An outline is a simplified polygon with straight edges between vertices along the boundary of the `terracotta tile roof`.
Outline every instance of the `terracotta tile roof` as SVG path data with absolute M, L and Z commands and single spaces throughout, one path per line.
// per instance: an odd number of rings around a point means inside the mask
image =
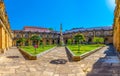
M 29 26 L 25 26 L 24 29 L 24 31 L 37 32 L 51 32 L 49 29 L 40 27 L 35 27 Z
M 78 28 L 65 31 L 64 34 L 68 33 L 77 32 L 82 31 L 80 32 L 84 31 L 88 31 L 99 30 L 112 30 L 113 29 L 112 26 L 107 26 L 103 27 L 98 27 L 86 28 Z

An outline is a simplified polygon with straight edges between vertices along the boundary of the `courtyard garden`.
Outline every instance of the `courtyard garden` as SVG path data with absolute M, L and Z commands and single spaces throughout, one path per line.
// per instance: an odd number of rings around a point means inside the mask
M 19 48 L 23 49 L 24 51 L 32 55 L 36 55 L 46 51 L 47 50 L 48 50 L 56 46 L 57 45 L 45 45 L 47 46 L 42 47 L 44 46 L 38 46 L 38 48 L 36 48 L 33 46 L 20 46 Z
M 89 52 L 98 48 L 104 46 L 104 44 L 85 44 L 87 45 L 83 44 L 81 45 L 80 46 L 80 50 L 78 50 L 78 45 L 69 45 L 67 46 L 71 51 L 74 55 L 79 56 L 85 53 Z
M 51 49 L 57 45 L 52 44 L 54 45 L 47 45 L 49 44 L 45 45 L 44 46 L 43 42 L 41 42 L 42 39 L 43 38 L 37 35 L 33 35 L 30 39 L 33 43 L 31 45 L 29 44 L 26 46 L 22 45 L 26 43 L 26 38 L 21 38 L 16 42 L 18 42 L 20 46 L 19 47 L 20 50 L 22 50 L 22 53 L 28 55 L 33 56 L 37 56 L 37 55 L 42 53 L 46 51 Z
M 90 45 L 89 42 L 87 42 L 83 34 L 79 34 L 75 35 L 73 39 L 73 40 L 71 40 L 69 38 L 67 46 L 67 50 L 69 50 L 69 53 L 73 53 L 69 55 L 77 56 L 80 57 L 78 56 L 82 56 L 86 54 L 87 55 L 91 55 L 89 54 L 93 53 L 100 48 L 104 46 L 105 46 L 104 41 L 105 40 L 101 37 L 93 37 L 92 43 Z M 74 42 L 74 44 L 70 41 L 73 41 L 74 40 L 75 44 Z

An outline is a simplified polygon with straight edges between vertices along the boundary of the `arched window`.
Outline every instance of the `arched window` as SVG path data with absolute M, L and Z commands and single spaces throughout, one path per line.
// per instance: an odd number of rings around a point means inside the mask
M 93 32 L 89 32 L 88 36 L 89 34 L 89 36 L 93 36 Z
M 16 37 L 19 38 L 20 38 L 20 34 L 17 34 Z
M 100 32 L 96 32 L 96 36 L 100 36 L 102 34 Z
M 109 31 L 105 31 L 104 33 L 105 37 L 107 35 L 109 35 Z
M 46 35 L 47 38 L 49 38 L 49 35 Z
M 41 37 L 42 37 L 42 34 L 38 35 Z
M 25 33 L 24 37 L 27 38 L 29 37 L 28 33 Z
M 52 39 L 54 36 L 55 35 L 51 35 Z

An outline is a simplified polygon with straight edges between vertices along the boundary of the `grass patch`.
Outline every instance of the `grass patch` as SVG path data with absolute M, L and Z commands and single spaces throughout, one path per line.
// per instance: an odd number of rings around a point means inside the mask
M 20 48 L 24 50 L 26 52 L 30 54 L 35 56 L 36 55 L 50 49 L 56 46 L 57 45 L 47 45 L 43 47 L 41 46 L 40 45 L 37 49 L 36 47 L 36 51 L 35 53 L 35 48 L 32 46 L 20 46 Z
M 67 47 L 77 56 L 78 56 L 85 53 L 93 50 L 99 47 L 104 46 L 103 44 L 93 44 L 85 45 L 81 44 L 80 47 L 80 51 L 78 53 L 78 45 L 68 45 Z

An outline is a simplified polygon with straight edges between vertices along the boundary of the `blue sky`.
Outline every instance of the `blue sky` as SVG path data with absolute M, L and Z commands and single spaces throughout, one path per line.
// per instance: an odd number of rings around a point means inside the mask
M 24 26 L 31 26 L 46 27 L 50 28 L 48 27 L 54 28 L 54 29 L 59 31 L 60 26 L 59 28 L 60 23 L 64 24 L 63 25 L 63 30 L 68 30 L 74 27 L 92 27 L 107 26 L 111 26 L 113 23 L 114 13 L 114 9 L 115 3 L 114 5 L 114 0 L 5 0 L 6 10 L 8 14 L 10 22 L 10 23 L 12 30 L 19 30 L 23 29 Z

